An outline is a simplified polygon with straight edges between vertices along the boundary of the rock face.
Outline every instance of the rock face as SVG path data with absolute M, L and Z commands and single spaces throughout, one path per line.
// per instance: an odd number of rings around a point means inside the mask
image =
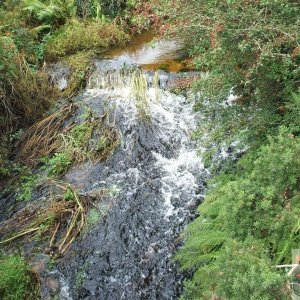
M 69 292 L 60 295 L 60 299 L 177 299 L 182 289 L 182 275 L 172 260 L 172 255 L 179 243 L 175 241 L 186 224 L 191 220 L 196 206 L 202 199 L 203 183 L 208 177 L 189 135 L 196 125 L 193 109 L 193 97 L 178 96 L 164 90 L 151 87 L 146 90 L 148 113 L 151 117 L 151 121 L 145 121 L 141 117 L 130 87 L 130 71 L 119 85 L 113 84 L 89 89 L 78 99 L 78 103 L 91 108 L 99 117 L 109 110 L 111 120 L 118 127 L 122 141 L 115 153 L 105 162 L 94 164 L 89 162 L 79 168 L 74 168 L 67 173 L 64 179 L 78 187 L 82 192 L 94 194 L 97 190 L 106 189 L 110 192 L 101 203 L 102 207 L 106 207 L 106 215 L 86 234 L 75 243 L 59 266 L 62 280 L 65 284 L 64 290 Z M 101 76 L 107 76 L 107 72 L 94 74 L 105 81 Z M 170 74 L 164 73 L 164 78 Z

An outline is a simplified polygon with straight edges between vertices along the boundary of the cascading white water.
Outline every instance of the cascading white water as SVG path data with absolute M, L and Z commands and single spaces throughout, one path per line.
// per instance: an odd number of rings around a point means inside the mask
M 207 173 L 198 155 L 195 143 L 189 138 L 196 125 L 197 116 L 193 109 L 195 95 L 191 93 L 188 97 L 174 94 L 161 88 L 166 86 L 172 75 L 165 72 L 157 73 L 145 73 L 135 68 L 115 68 L 110 60 L 99 62 L 88 89 L 77 101 L 83 107 L 90 107 L 98 117 L 107 112 L 120 133 L 122 143 L 108 161 L 94 164 L 90 162 L 69 171 L 65 179 L 78 187 L 85 193 L 90 193 L 103 188 L 112 192 L 102 204 L 109 207 L 106 217 L 89 233 L 82 237 L 73 247 L 73 252 L 77 253 L 74 258 L 71 251 L 65 259 L 61 272 L 68 287 L 64 287 L 63 292 L 70 291 L 68 295 L 60 295 L 61 299 L 176 299 L 181 291 L 183 277 L 171 258 L 177 246 L 176 238 L 193 216 L 196 205 L 203 199 L 203 184 L 206 180 Z M 76 277 L 74 270 L 82 272 L 82 285 L 76 289 Z

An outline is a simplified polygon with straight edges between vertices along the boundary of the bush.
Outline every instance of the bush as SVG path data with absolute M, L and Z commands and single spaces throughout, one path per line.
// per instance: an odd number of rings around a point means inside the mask
M 224 249 L 215 259 L 213 263 L 210 267 L 204 266 L 198 268 L 194 275 L 193 281 L 186 281 L 184 299 L 212 299 L 212 296 L 218 296 L 222 299 L 238 300 L 242 299 L 257 300 L 276 300 L 290 299 L 284 289 L 284 285 L 286 281 L 284 274 L 280 274 L 272 266 L 270 261 L 261 251 L 261 246 L 256 240 L 248 240 L 247 243 L 239 243 L 233 240 L 228 240 Z
M 27 13 L 27 17 L 28 21 L 38 22 L 42 24 L 53 25 L 60 25 L 64 24 L 68 17 L 76 17 L 76 7 L 73 0 L 67 0 L 63 1 L 59 0 L 48 1 L 30 0 L 24 0 L 24 6 L 23 10 Z
M 201 110 L 203 99 L 208 103 L 208 107 L 224 104 L 230 93 L 239 97 L 234 102 L 237 112 L 231 111 L 234 119 L 231 123 L 230 115 L 224 117 L 219 115 L 219 119 L 214 118 L 214 122 L 225 123 L 221 139 L 226 140 L 228 136 L 230 141 L 244 129 L 243 140 L 250 146 L 255 146 L 265 140 L 267 135 L 273 135 L 275 129 L 281 124 L 285 105 L 299 88 L 300 69 L 299 42 L 299 27 L 298 16 L 300 12 L 299 7 L 295 1 L 284 0 L 280 1 L 246 1 L 242 0 L 226 1 L 184 1 L 178 0 L 171 6 L 167 6 L 167 12 L 174 23 L 173 30 L 187 42 L 196 67 L 202 71 L 210 71 L 210 76 L 197 82 L 195 88 L 202 91 L 203 96 L 198 103 Z M 162 0 L 159 2 L 168 3 L 167 1 Z
M 299 175 L 300 165 L 300 138 L 293 135 L 289 129 L 282 127 L 277 137 L 270 138 L 267 144 L 262 146 L 257 150 L 252 150 L 239 161 L 236 168 L 215 178 L 210 185 L 214 187 L 208 195 L 206 200 L 199 208 L 201 215 L 189 227 L 186 234 L 186 244 L 177 256 L 185 269 L 196 268 L 196 272 L 190 287 L 200 284 L 206 293 L 210 292 L 212 286 L 203 286 L 199 276 L 204 272 L 210 272 L 210 278 L 219 278 L 216 287 L 219 296 L 224 294 L 230 299 L 243 299 L 234 294 L 237 282 L 242 282 L 239 268 L 245 269 L 252 260 L 253 268 L 249 268 L 249 274 L 244 270 L 245 278 L 244 284 L 253 285 L 248 292 L 254 295 L 260 290 L 257 282 L 257 292 L 253 282 L 254 278 L 266 277 L 261 279 L 265 285 L 269 277 L 275 280 L 277 275 L 274 269 L 271 273 L 269 266 L 281 263 L 291 263 L 291 250 L 298 247 L 300 240 L 300 232 L 299 219 L 300 207 L 299 203 L 300 195 Z M 267 287 L 263 286 L 264 290 L 264 295 L 254 299 L 276 299 Z M 223 283 L 219 275 L 222 265 L 226 271 L 226 279 Z M 239 245 L 233 252 L 235 242 Z M 244 257 L 248 262 L 235 256 Z M 198 295 L 204 291 L 199 288 Z M 279 290 L 283 290 L 283 286 L 278 286 Z M 252 245 L 248 242 L 250 237 Z M 245 289 L 241 286 L 241 292 Z M 193 293 L 197 294 L 196 288 Z
M 120 13 L 127 7 L 128 3 L 131 4 L 132 0 L 131 1 L 121 0 L 76 0 L 77 11 L 79 16 L 84 18 L 89 17 L 95 17 L 97 18 L 101 14 L 111 17 L 115 17 L 116 15 Z

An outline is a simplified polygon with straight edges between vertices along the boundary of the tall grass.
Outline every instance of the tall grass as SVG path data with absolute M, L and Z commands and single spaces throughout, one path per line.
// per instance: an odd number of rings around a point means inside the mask
M 3 300 L 17 300 L 34 299 L 38 299 L 35 291 L 36 287 L 34 283 L 33 276 L 30 271 L 28 265 L 25 260 L 21 256 L 17 255 L 11 255 L 7 256 L 0 256 L 0 298 Z
M 151 114 L 149 105 L 147 97 L 147 81 L 144 74 L 141 70 L 137 70 L 133 72 L 131 79 L 131 95 L 135 102 L 138 113 L 141 119 L 147 122 L 151 122 Z
M 11 66 L 11 72 L 2 80 L 0 87 L 0 118 L 2 121 L 0 127 L 0 132 L 4 132 L 11 128 L 15 128 L 19 125 L 23 126 L 29 124 L 33 121 L 40 118 L 43 114 L 50 106 L 58 95 L 58 91 L 54 87 L 50 85 L 48 76 L 45 72 L 33 70 L 28 64 L 22 54 L 16 53 L 10 62 Z
M 80 51 L 85 51 L 92 50 L 95 52 L 99 52 L 112 46 L 126 42 L 128 39 L 128 35 L 115 25 L 99 21 L 80 21 L 76 19 L 71 19 L 69 22 L 53 35 L 46 45 L 46 58 L 51 60 L 61 57 L 74 54 Z

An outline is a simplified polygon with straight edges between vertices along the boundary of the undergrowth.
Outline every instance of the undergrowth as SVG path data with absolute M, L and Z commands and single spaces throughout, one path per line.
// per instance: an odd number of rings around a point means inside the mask
M 82 194 L 69 184 L 58 180 L 48 180 L 51 191 L 46 202 L 40 201 L 33 202 L 21 210 L 10 219 L 0 224 L 0 231 L 2 238 L 0 241 L 0 245 L 5 246 L 9 244 L 11 248 L 16 242 L 21 243 L 29 239 L 36 239 L 40 249 L 50 249 L 50 255 L 56 257 L 65 253 L 75 239 L 88 226 L 92 226 L 87 216 L 90 208 L 93 204 L 93 198 L 87 195 Z
M 292 249 L 299 249 L 300 178 L 299 174 L 300 166 L 299 153 L 300 149 L 299 124 L 300 86 L 299 17 L 299 5 L 294 1 L 283 0 L 279 1 L 187 1 L 175 0 L 173 6 L 168 6 L 168 1 L 161 0 L 174 25 L 172 30 L 188 42 L 195 66 L 201 71 L 208 71 L 208 75 L 194 83 L 194 90 L 202 95 L 197 99 L 195 108 L 199 113 L 199 124 L 194 136 L 206 154 L 205 163 L 212 177 L 207 188 L 205 202 L 199 206 L 199 216 L 188 227 L 183 235 L 185 244 L 176 255 L 176 259 L 184 269 L 193 272 L 193 278 L 186 281 L 182 299 L 228 299 L 232 300 L 249 299 L 290 299 L 293 288 L 292 281 L 287 275 L 282 265 L 293 263 Z M 299 272 L 295 271 L 295 277 L 299 276 Z
M 37 284 L 33 274 L 30 270 L 29 266 L 25 260 L 22 256 L 16 254 L 12 255 L 6 255 L 0 254 L 0 295 L 1 299 L 6 300 L 16 300 L 35 299 L 39 299 L 38 294 Z

